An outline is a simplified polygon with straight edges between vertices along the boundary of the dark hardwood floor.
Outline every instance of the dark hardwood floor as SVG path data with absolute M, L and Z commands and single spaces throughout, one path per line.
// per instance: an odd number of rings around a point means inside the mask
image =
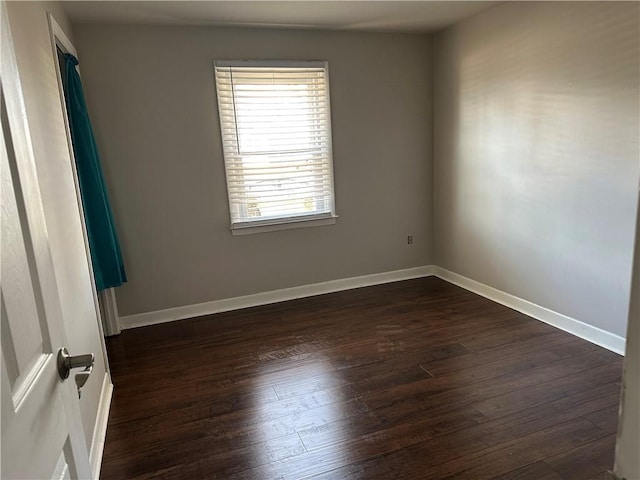
M 103 479 L 163 478 L 188 479 L 397 479 L 602 480 L 613 462 L 622 357 L 443 281 L 432 277 L 331 294 L 127 331 L 107 341 L 115 388 L 102 469 Z

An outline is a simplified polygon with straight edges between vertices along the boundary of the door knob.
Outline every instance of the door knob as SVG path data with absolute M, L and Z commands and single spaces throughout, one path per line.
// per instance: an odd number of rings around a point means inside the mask
M 60 378 L 64 380 L 68 378 L 71 369 L 79 368 L 83 368 L 86 372 L 90 373 L 94 364 L 95 357 L 93 353 L 74 356 L 69 355 L 67 348 L 61 348 L 58 353 L 57 362 L 58 371 Z M 86 378 L 83 383 L 83 386 L 86 381 Z

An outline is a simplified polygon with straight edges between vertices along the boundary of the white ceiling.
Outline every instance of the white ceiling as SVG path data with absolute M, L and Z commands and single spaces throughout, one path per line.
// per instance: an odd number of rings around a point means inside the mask
M 64 8 L 74 23 L 124 23 L 170 25 L 198 25 L 303 28 L 373 31 L 416 32 L 432 32 L 457 22 L 497 3 L 484 1 L 360 1 L 78 1 L 64 2 Z

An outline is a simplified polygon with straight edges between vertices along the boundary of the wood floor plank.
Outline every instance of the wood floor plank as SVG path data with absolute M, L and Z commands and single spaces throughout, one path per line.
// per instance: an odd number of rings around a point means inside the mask
M 555 424 L 544 429 L 534 428 L 530 434 L 510 439 L 505 435 L 503 441 L 495 442 L 495 445 L 484 448 L 482 438 L 471 434 L 464 436 L 440 437 L 391 452 L 384 457 L 384 462 L 372 457 L 363 462 L 354 463 L 316 476 L 320 479 L 393 478 L 393 471 L 402 471 L 402 478 L 417 479 L 449 480 L 455 478 L 474 480 L 487 479 L 543 459 L 558 451 L 562 452 L 602 436 L 603 432 L 588 421 L 579 418 Z M 285 469 L 272 471 L 284 478 L 297 478 L 288 475 Z M 307 469 L 311 468 L 303 463 L 300 458 L 294 458 L 291 463 L 295 466 L 298 462 Z M 237 478 L 258 478 L 249 476 L 245 473 Z
M 542 461 L 538 461 L 504 474 L 492 478 L 491 480 L 566 480 Z
M 485 455 L 487 448 L 501 449 L 513 442 L 528 444 L 520 439 L 565 422 L 575 421 L 585 415 L 600 410 L 602 406 L 610 402 L 610 398 L 618 388 L 618 384 L 606 389 L 602 388 L 597 392 L 583 391 L 573 394 L 560 403 L 552 402 L 542 406 L 538 406 L 500 418 L 484 422 L 442 435 L 437 436 L 418 445 L 411 443 L 420 453 L 413 453 L 412 457 L 422 458 L 420 465 L 430 472 L 439 464 L 454 461 L 461 457 L 466 457 L 465 465 L 470 464 L 469 458 Z M 380 460 L 373 456 L 334 471 L 328 478 L 359 478 L 360 472 L 369 472 L 369 465 L 378 468 Z M 393 445 L 379 445 L 378 455 L 384 455 L 384 463 L 391 468 L 397 463 L 407 468 L 407 462 L 414 459 L 402 460 L 402 456 L 413 449 L 394 449 Z M 352 441 L 358 443 L 357 438 Z M 349 450 L 347 445 L 344 449 Z
M 590 376 L 592 371 L 599 367 L 606 367 L 614 364 L 613 370 L 617 371 L 618 365 L 612 362 L 608 352 L 597 351 L 562 361 L 563 370 L 558 378 L 532 385 L 527 385 L 525 388 L 498 395 L 489 399 L 474 403 L 473 407 L 488 417 L 493 418 L 517 411 L 530 406 L 543 403 L 564 397 L 567 393 L 584 387 L 583 380 L 585 376 Z M 547 365 L 552 368 L 562 362 Z M 554 367 L 554 373 L 561 371 Z
M 103 479 L 341 479 L 425 479 L 546 480 L 598 478 L 611 462 L 611 446 L 616 426 L 622 361 L 617 355 L 436 278 L 431 277 L 369 287 L 132 330 L 106 340 L 115 388 L 101 472 Z
M 594 472 L 605 472 L 612 467 L 614 458 L 616 434 L 610 434 L 593 441 L 582 445 L 569 451 L 556 454 L 551 457 L 545 459 L 544 462 L 560 474 L 567 480 L 588 480 L 592 477 Z
M 540 461 L 557 452 L 564 452 L 593 440 L 601 438 L 604 432 L 589 422 L 583 419 L 577 419 L 562 423 L 534 433 L 523 438 L 519 438 L 504 445 L 500 445 L 482 452 L 478 457 L 474 458 L 467 456 L 461 457 L 455 461 L 438 467 L 436 471 L 431 472 L 427 478 L 434 478 L 450 479 L 463 477 L 470 480 L 482 480 L 489 479 L 497 473 L 507 472 L 535 461 Z M 443 474 L 452 471 L 446 478 Z
M 609 433 L 617 433 L 619 405 L 615 404 L 585 416 L 585 418 Z

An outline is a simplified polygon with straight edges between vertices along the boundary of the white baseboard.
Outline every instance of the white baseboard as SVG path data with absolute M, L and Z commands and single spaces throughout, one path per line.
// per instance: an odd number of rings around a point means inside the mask
M 105 336 L 110 336 L 120 334 L 119 317 L 116 297 L 114 288 L 109 288 L 98 292 L 98 295 L 102 302 L 102 317 L 103 331 Z
M 90 454 L 90 462 L 92 474 L 92 478 L 99 479 L 106 435 L 109 413 L 113 391 L 113 387 L 109 373 L 105 373 L 98 408 L 91 445 Z
M 527 315 L 555 327 L 619 354 L 624 356 L 625 348 L 625 338 L 538 305 L 518 297 L 486 285 L 440 267 L 433 267 L 434 275 L 446 281 Z
M 351 289 L 417 278 L 434 275 L 434 266 L 424 266 L 341 279 L 260 293 L 184 306 L 120 317 L 119 321 L 121 329 L 127 329 L 195 317 L 250 307 L 274 303 Z
M 225 299 L 120 317 L 120 325 L 122 329 L 133 328 L 240 309 L 357 288 L 435 275 L 446 281 L 525 314 L 619 354 L 624 355 L 625 339 L 619 336 L 486 285 L 458 274 L 433 265 L 424 266 L 336 280 Z

